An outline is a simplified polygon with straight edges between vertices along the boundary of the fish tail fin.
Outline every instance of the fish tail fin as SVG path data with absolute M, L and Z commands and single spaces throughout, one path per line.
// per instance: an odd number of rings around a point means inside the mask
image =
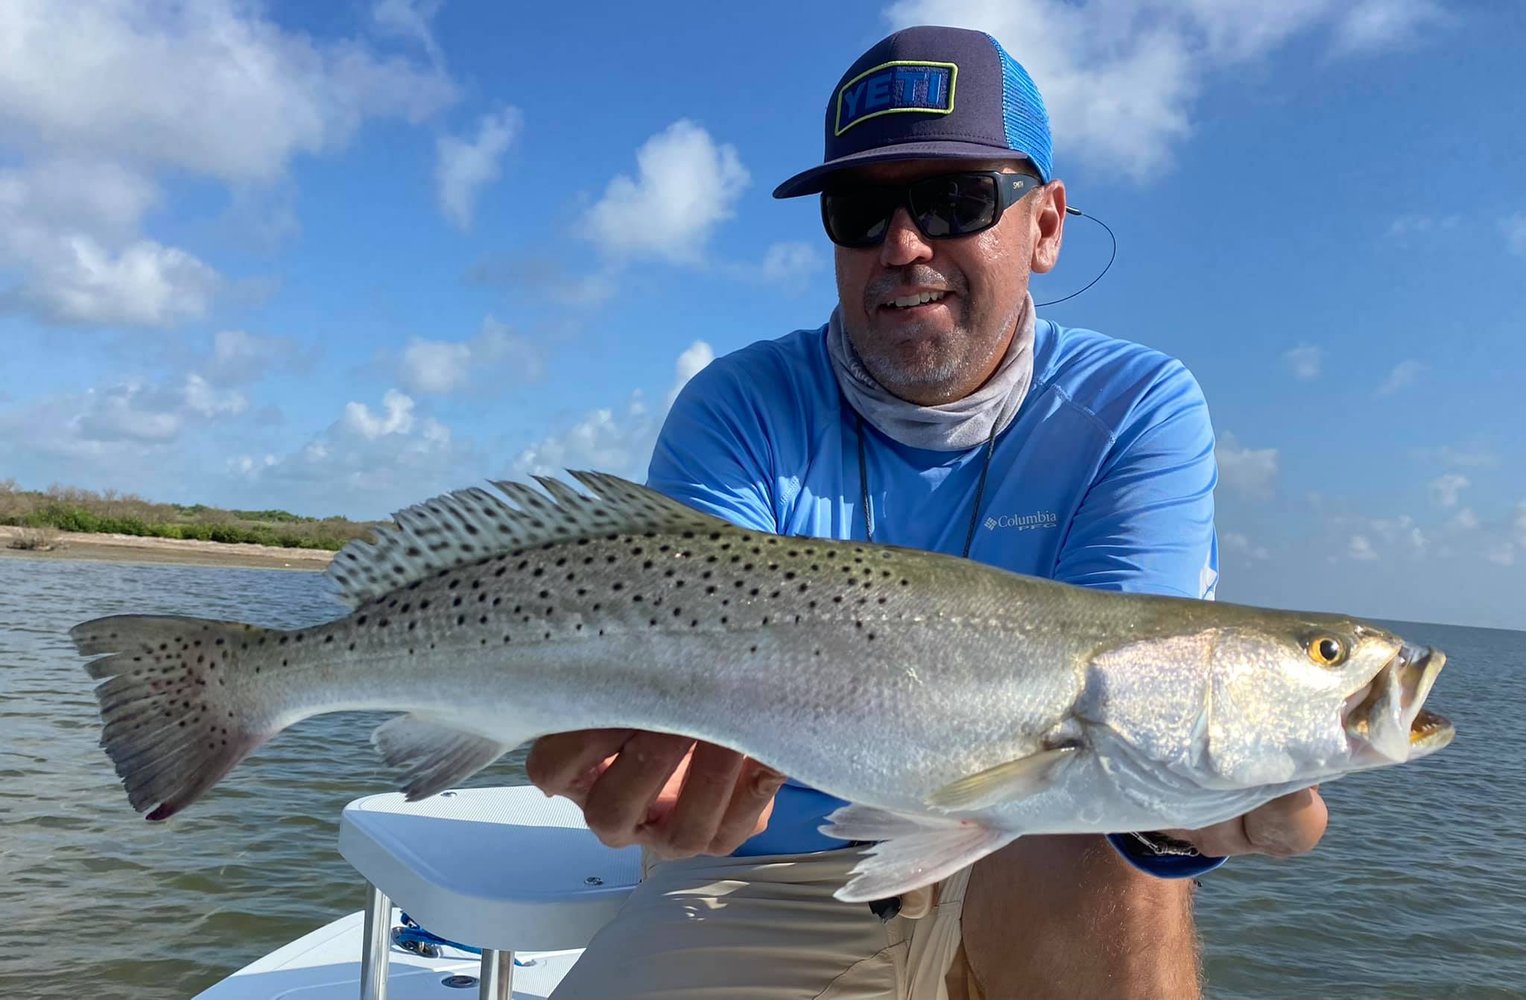
M 122 615 L 95 619 L 75 626 L 69 632 L 80 655 L 99 657 L 86 664 L 88 674 L 102 682 L 94 688 L 103 722 L 101 742 L 125 788 L 131 805 L 151 821 L 165 820 L 199 798 L 251 752 L 296 719 L 249 711 L 247 684 L 237 683 L 240 660 L 269 630 L 243 624 L 186 617 Z

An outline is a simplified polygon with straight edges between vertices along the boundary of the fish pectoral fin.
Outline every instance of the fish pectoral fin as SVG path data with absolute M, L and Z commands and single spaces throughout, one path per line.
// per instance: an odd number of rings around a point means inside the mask
M 1043 751 L 999 765 L 955 781 L 933 792 L 926 800 L 930 807 L 949 810 L 966 810 L 984 808 L 1003 802 L 1018 800 L 1040 792 L 1054 780 L 1058 769 L 1075 757 L 1078 747 L 1065 746 Z
M 443 722 L 417 715 L 405 715 L 391 719 L 373 731 L 372 741 L 385 763 L 403 771 L 401 788 L 408 801 L 417 801 L 457 784 L 489 765 L 514 746 L 452 727 Z
M 1016 832 L 992 829 L 974 820 L 905 814 L 859 805 L 850 805 L 832 812 L 820 832 L 846 840 L 875 841 L 864 858 L 852 871 L 852 878 L 833 895 L 845 902 L 866 902 L 903 895 L 940 881 L 1017 838 Z

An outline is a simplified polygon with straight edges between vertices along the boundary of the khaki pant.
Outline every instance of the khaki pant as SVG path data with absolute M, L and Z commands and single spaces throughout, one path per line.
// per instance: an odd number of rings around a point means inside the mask
M 930 909 L 908 900 L 907 911 L 928 910 L 917 920 L 901 915 L 884 922 L 861 903 L 842 903 L 832 896 L 862 854 L 856 849 L 809 854 L 722 858 L 705 857 L 648 864 L 644 877 L 617 915 L 594 938 L 552 997 L 558 1000 L 947 1000 L 945 977 L 960 946 L 960 918 L 968 868 L 939 884 Z

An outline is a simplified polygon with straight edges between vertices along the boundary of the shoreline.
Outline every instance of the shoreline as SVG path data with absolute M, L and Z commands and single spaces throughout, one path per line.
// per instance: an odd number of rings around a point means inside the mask
M 52 548 L 44 550 L 10 548 L 11 541 L 25 529 L 0 524 L 0 558 L 11 557 L 109 562 L 209 566 L 322 572 L 336 553 L 321 549 L 288 548 L 247 543 L 234 543 L 160 538 L 104 533 L 58 532 Z

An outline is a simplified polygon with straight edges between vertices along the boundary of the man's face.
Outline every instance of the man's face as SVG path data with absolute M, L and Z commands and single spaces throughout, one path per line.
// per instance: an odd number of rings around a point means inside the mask
M 996 226 L 963 238 L 928 239 L 916 228 L 904 206 L 897 210 L 882 245 L 863 249 L 835 248 L 836 275 L 844 329 L 869 372 L 889 391 L 911 402 L 929 405 L 957 400 L 979 388 L 999 364 L 1021 313 L 1031 271 L 1051 268 L 1064 213 L 1063 187 L 1057 182 L 1028 194 L 1005 210 Z M 897 184 L 932 175 L 969 170 L 1021 170 L 1020 165 L 1008 162 L 929 160 L 872 165 L 853 175 L 869 184 Z M 915 305 L 895 305 L 896 301 L 934 293 L 937 300 Z

